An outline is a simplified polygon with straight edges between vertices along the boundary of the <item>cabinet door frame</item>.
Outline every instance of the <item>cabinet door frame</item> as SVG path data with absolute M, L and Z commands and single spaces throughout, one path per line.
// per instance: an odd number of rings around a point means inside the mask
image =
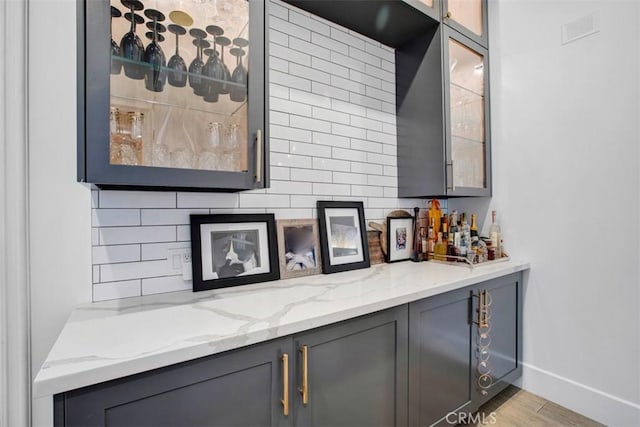
M 455 20 L 455 18 L 447 18 L 449 0 L 442 0 L 442 10 L 441 19 L 443 23 L 475 42 L 488 49 L 488 0 L 481 0 L 482 14 L 482 35 L 479 36 L 463 25 Z
M 475 357 L 476 346 L 475 338 L 478 332 L 478 327 L 476 323 L 472 323 L 473 328 L 472 337 L 474 338 L 472 346 L 472 362 L 471 366 L 472 386 L 472 395 L 475 402 L 480 406 L 495 396 L 516 380 L 522 376 L 523 334 L 523 286 L 522 273 L 514 273 L 509 275 L 490 280 L 477 285 L 474 289 L 474 295 L 478 295 L 483 290 L 491 291 L 502 287 L 515 286 L 516 298 L 515 304 L 516 324 L 515 330 L 516 334 L 515 338 L 516 350 L 515 358 L 516 366 L 511 370 L 498 378 L 493 378 L 493 384 L 488 390 L 488 395 L 482 395 L 479 390 L 475 381 L 477 372 L 477 361 Z M 472 297 L 472 314 L 475 320 L 478 308 L 478 297 Z M 494 310 L 499 308 L 494 306 Z
M 292 427 L 293 418 L 290 410 L 289 416 L 284 417 L 282 404 L 283 386 L 282 381 L 283 377 L 281 357 L 286 352 L 289 356 L 289 382 L 290 408 L 294 380 L 291 375 L 292 345 L 292 337 L 286 337 L 259 344 L 162 368 L 59 394 L 54 397 L 54 423 L 55 427 L 87 425 L 86 417 L 90 414 L 96 414 L 94 420 L 90 421 L 90 425 L 105 425 L 104 409 L 113 407 L 148 397 L 168 392 L 232 373 L 244 370 L 248 366 L 256 366 L 266 363 L 272 363 L 271 385 L 272 403 L 272 426 Z
M 408 359 L 408 308 L 405 304 L 400 306 L 357 318 L 348 320 L 296 335 L 293 339 L 296 356 L 295 370 L 296 384 L 294 388 L 295 392 L 295 416 L 294 425 L 299 426 L 312 426 L 311 409 L 314 403 L 313 384 L 309 384 L 309 401 L 308 405 L 303 405 L 301 396 L 298 390 L 301 383 L 301 363 L 299 350 L 303 345 L 307 345 L 311 355 L 314 346 L 331 341 L 337 338 L 343 337 L 361 332 L 391 323 L 395 323 L 396 331 L 396 355 L 395 420 L 398 427 L 407 425 Z
M 437 21 L 441 21 L 442 11 L 442 2 L 445 0 L 433 0 L 433 5 L 431 8 L 420 0 L 402 0 L 407 4 L 417 9 L 423 13 L 431 17 Z
M 445 192 L 447 196 L 464 196 L 487 197 L 492 195 L 492 171 L 491 129 L 490 86 L 489 53 L 487 49 L 448 27 L 443 25 L 442 40 L 444 107 L 445 159 Z M 484 102 L 485 156 L 484 162 L 485 174 L 485 188 L 476 188 L 453 186 L 453 169 L 455 165 L 451 166 L 452 158 L 451 108 L 451 93 L 450 89 L 451 79 L 449 68 L 449 39 L 452 39 L 483 56 Z
M 249 72 L 251 78 L 248 90 L 249 103 L 248 112 L 248 170 L 239 172 L 115 165 L 110 164 L 109 150 L 110 70 L 109 42 L 110 38 L 110 2 L 106 0 L 77 0 L 78 43 L 77 48 L 77 140 L 78 181 L 95 184 L 101 188 L 128 189 L 179 189 L 196 191 L 219 190 L 235 191 L 268 186 L 269 173 L 268 114 L 268 79 L 266 61 L 268 54 L 268 18 L 267 1 L 249 0 L 250 31 L 256 34 L 256 41 L 249 53 Z M 257 132 L 262 131 L 262 163 L 260 180 L 256 177 L 257 165 Z

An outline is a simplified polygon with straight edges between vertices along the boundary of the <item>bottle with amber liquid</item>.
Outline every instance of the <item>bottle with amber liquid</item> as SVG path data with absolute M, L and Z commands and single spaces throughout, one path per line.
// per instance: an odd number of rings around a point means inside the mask
M 435 243 L 434 254 L 434 259 L 442 261 L 446 260 L 447 249 L 447 245 L 443 241 L 443 234 L 444 233 L 440 232 L 438 233 L 437 242 Z
M 430 260 L 434 258 L 434 254 L 436 241 L 435 230 L 435 218 L 431 217 L 428 229 L 427 238 L 428 239 L 427 246 L 428 244 L 427 253 L 427 259 Z

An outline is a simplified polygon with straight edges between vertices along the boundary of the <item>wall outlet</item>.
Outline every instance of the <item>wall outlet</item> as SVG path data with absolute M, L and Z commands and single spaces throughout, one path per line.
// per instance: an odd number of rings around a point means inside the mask
M 190 275 L 191 273 L 191 248 L 167 248 L 167 275 L 184 275 L 186 269 Z

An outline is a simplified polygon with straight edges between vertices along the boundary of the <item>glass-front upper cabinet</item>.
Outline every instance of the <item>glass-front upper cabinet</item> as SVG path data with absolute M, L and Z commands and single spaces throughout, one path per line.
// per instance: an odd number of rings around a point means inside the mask
M 489 100 L 487 50 L 478 44 L 469 40 L 450 29 L 445 29 L 445 66 L 449 68 L 445 72 L 445 123 L 447 170 L 447 194 L 454 195 L 479 196 L 490 195 L 491 184 Z
M 440 21 L 441 13 L 441 4 L 442 0 L 405 0 L 405 1 L 421 11 L 426 14 L 430 16 L 437 21 Z
M 265 86 L 265 1 L 249 0 L 81 0 L 82 24 L 79 40 L 80 133 L 79 179 L 102 186 L 123 188 L 158 187 L 202 190 L 209 189 L 238 190 L 265 187 L 265 181 Z
M 487 7 L 487 0 L 443 0 L 443 22 L 478 43 L 484 47 L 488 47 L 488 43 L 487 26 L 488 22 Z

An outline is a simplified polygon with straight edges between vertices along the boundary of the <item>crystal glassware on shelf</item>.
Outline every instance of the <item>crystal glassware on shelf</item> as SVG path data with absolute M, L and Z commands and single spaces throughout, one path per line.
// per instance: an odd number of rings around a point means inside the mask
M 222 36 L 216 37 L 216 42 L 221 48 L 221 52 L 220 63 L 223 68 L 223 79 L 226 83 L 231 81 L 231 74 L 228 68 L 225 63 L 225 58 L 224 51 L 225 53 L 225 48 L 231 44 L 231 40 L 229 38 Z M 230 86 L 223 82 L 220 88 L 220 94 L 230 94 Z
M 141 40 L 136 33 L 136 25 L 144 23 L 144 18 L 134 12 L 144 9 L 143 3 L 138 0 L 122 0 L 122 4 L 131 11 L 124 15 L 127 20 L 131 23 L 129 32 L 124 35 L 120 43 L 120 53 L 121 57 L 133 62 L 125 61 L 123 65 L 125 74 L 128 78 L 139 80 L 143 79 L 145 75 L 145 68 L 137 63 L 143 61 L 144 51 L 144 47 Z
M 204 95 L 203 79 L 200 76 L 205 64 L 202 59 L 202 53 L 203 49 L 207 48 L 211 45 L 205 40 L 206 36 L 206 32 L 197 28 L 191 28 L 188 34 L 194 38 L 193 43 L 196 47 L 196 56 L 190 64 L 188 70 L 189 74 L 188 79 L 189 85 L 193 90 L 195 95 L 202 96 Z
M 164 53 L 158 42 L 159 42 L 158 34 L 166 32 L 166 27 L 159 22 L 165 21 L 165 15 L 160 11 L 153 9 L 148 9 L 144 12 L 146 17 L 152 20 L 152 22 L 148 22 L 147 26 L 153 33 L 153 38 L 151 42 L 144 51 L 144 61 L 149 64 L 145 76 L 145 85 L 146 89 L 155 92 L 162 92 L 167 78 L 166 67 L 166 61 Z
M 201 149 L 198 158 L 198 169 L 205 170 L 216 170 L 220 169 L 221 130 L 221 124 L 217 122 L 209 122 L 207 125 L 206 133 L 201 145 Z
M 202 71 L 202 74 L 205 78 L 203 83 L 204 89 L 204 95 L 203 99 L 207 102 L 213 103 L 217 102 L 222 89 L 222 84 L 224 80 L 224 68 L 220 60 L 218 52 L 216 48 L 216 38 L 224 33 L 223 29 L 221 27 L 214 25 L 210 25 L 206 27 L 206 32 L 213 36 L 213 49 L 207 50 L 205 52 L 209 57 Z
M 115 75 L 120 74 L 122 69 L 122 63 L 119 58 L 120 56 L 120 46 L 114 41 L 111 35 L 111 61 L 110 72 Z M 117 18 L 122 16 L 121 11 L 113 6 L 112 5 L 110 9 L 111 15 L 111 29 L 113 25 L 113 18 Z
M 140 165 L 142 162 L 142 150 L 144 131 L 144 114 L 140 112 L 122 112 L 117 108 L 112 107 L 111 112 L 112 117 L 111 122 L 111 128 L 115 128 L 115 133 L 111 133 L 110 146 L 110 162 L 113 164 L 130 165 Z
M 223 152 L 220 161 L 220 169 L 225 170 L 238 170 L 240 155 L 239 148 L 240 150 L 240 125 L 233 123 L 227 126 L 225 134 Z
M 179 109 L 173 110 L 176 114 L 174 120 L 171 121 L 171 148 L 170 159 L 171 167 L 187 169 L 194 169 L 196 161 L 196 154 L 195 149 L 187 124 L 190 126 L 193 124 L 185 122 L 189 119 L 189 114 L 185 114 L 185 110 Z
M 174 24 L 170 24 L 168 27 L 168 31 L 175 35 L 175 54 L 170 59 L 168 63 L 168 67 L 170 70 L 168 73 L 168 84 L 175 87 L 182 87 L 186 86 L 187 80 L 187 70 L 186 63 L 183 58 L 179 54 L 179 36 L 186 34 L 186 30 L 184 27 Z
M 243 48 L 248 46 L 248 40 L 241 38 L 237 38 L 233 40 L 233 44 L 237 47 L 230 50 L 231 54 L 236 57 L 236 67 L 232 73 L 231 80 L 234 84 L 242 86 L 243 87 L 233 86 L 230 91 L 230 99 L 235 102 L 245 102 L 247 94 L 247 89 L 246 89 L 248 77 L 247 71 L 243 64 L 242 57 L 247 53 Z

